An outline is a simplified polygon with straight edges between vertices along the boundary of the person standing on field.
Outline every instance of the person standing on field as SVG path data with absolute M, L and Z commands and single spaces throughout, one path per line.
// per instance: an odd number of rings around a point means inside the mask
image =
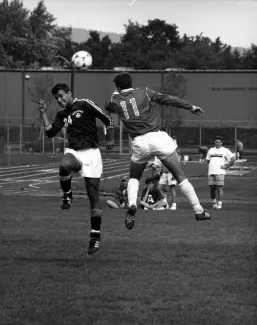
M 206 161 L 209 165 L 208 166 L 208 184 L 210 187 L 210 194 L 212 201 L 214 209 L 222 209 L 223 194 L 224 182 L 226 173 L 226 169 L 233 165 L 236 159 L 232 152 L 227 148 L 223 147 L 223 138 L 220 136 L 216 136 L 215 141 L 215 146 L 211 148 L 208 152 L 206 157 Z

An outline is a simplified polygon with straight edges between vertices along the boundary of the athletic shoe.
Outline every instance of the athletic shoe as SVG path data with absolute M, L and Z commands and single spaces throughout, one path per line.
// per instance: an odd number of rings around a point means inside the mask
M 100 244 L 100 240 L 101 238 L 100 233 L 92 233 L 91 231 L 90 235 L 90 239 L 89 244 L 88 254 L 91 255 L 97 252 L 99 248 Z
M 216 209 L 222 209 L 222 206 L 221 205 L 217 205 Z
M 195 215 L 195 219 L 198 221 L 207 220 L 211 219 L 211 217 L 209 213 L 208 214 L 206 210 L 205 209 L 202 213 L 196 214 Z
M 130 206 L 126 214 L 125 221 L 125 225 L 128 230 L 130 230 L 134 227 L 135 221 L 135 216 L 137 209 L 135 205 L 131 205 L 133 206 Z
M 176 208 L 176 205 L 172 205 L 170 208 L 170 210 L 176 210 L 177 206 Z
M 64 193 L 64 195 L 62 197 L 62 202 L 61 207 L 62 209 L 66 209 L 66 210 L 70 208 L 71 204 L 73 199 L 72 192 L 68 193 L 69 194 Z
M 218 207 L 217 203 L 214 203 L 213 206 L 214 209 L 217 209 Z
M 163 207 L 159 207 L 161 208 L 153 208 L 153 210 L 165 210 L 165 208 Z

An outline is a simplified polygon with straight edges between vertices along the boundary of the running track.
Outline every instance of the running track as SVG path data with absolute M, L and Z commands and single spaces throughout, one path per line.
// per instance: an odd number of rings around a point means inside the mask
M 7 191 L 9 192 L 14 191 L 27 190 L 25 191 L 59 189 L 59 182 L 58 171 L 59 163 L 51 163 L 53 164 L 31 165 L 20 166 L 0 167 L 0 192 Z M 123 175 L 128 175 L 129 171 L 129 164 L 130 160 L 126 158 L 116 160 L 114 159 L 103 159 L 103 169 L 104 171 L 101 180 L 116 179 L 118 183 L 120 178 Z M 74 174 L 73 179 L 74 183 L 82 184 L 82 188 L 84 188 L 84 184 L 82 179 L 79 174 Z

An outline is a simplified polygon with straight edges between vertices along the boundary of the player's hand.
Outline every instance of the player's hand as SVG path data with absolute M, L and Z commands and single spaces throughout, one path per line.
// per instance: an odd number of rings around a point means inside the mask
M 202 118 L 204 116 L 204 112 L 200 107 L 194 106 L 193 106 L 191 110 L 192 114 L 196 115 Z
M 47 107 L 46 103 L 42 100 L 40 100 L 37 106 L 38 110 L 42 113 L 46 111 Z
M 112 150 L 114 147 L 114 140 L 110 140 L 106 142 L 106 149 L 108 150 Z

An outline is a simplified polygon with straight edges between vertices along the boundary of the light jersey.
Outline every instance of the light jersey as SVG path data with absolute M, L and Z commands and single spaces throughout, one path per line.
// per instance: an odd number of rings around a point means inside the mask
M 131 88 L 122 90 L 120 94 L 116 90 L 106 104 L 105 109 L 109 112 L 118 114 L 130 136 L 133 138 L 151 132 L 159 131 L 161 127 L 161 118 L 157 111 L 157 107 L 153 105 L 153 102 L 163 105 L 169 105 L 190 110 L 193 106 L 185 101 L 167 94 L 162 94 L 147 87 L 142 88 Z
M 209 160 L 208 175 L 218 175 L 222 174 L 225 175 L 226 173 L 226 171 L 225 170 L 220 168 L 220 166 L 225 164 L 233 157 L 233 153 L 228 149 L 224 147 L 221 147 L 219 148 L 214 147 L 210 149 L 207 154 L 206 160 Z

